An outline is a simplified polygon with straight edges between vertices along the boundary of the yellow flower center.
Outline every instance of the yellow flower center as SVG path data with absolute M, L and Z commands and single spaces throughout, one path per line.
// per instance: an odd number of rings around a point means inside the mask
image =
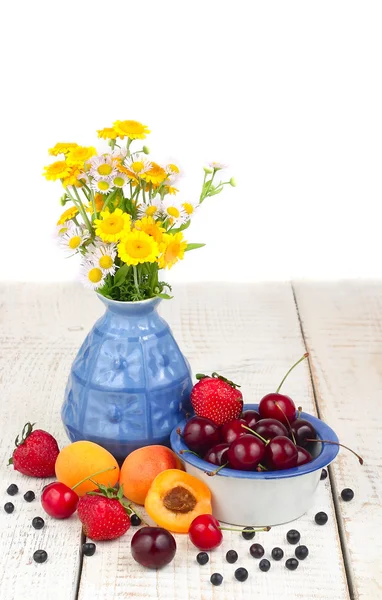
M 105 255 L 101 257 L 99 261 L 99 264 L 102 269 L 108 269 L 113 265 L 113 261 L 111 257 L 107 255 Z
M 79 247 L 81 243 L 81 237 L 79 236 L 74 236 L 69 240 L 68 244 L 70 248 L 74 250 L 75 249 Z
M 171 216 L 175 218 L 179 218 L 180 214 L 179 210 L 175 207 L 171 206 L 167 208 L 167 213 Z
M 149 216 L 153 216 L 157 211 L 157 207 L 153 206 L 148 206 L 145 211 L 145 214 Z
M 194 210 L 194 207 L 189 203 L 183 203 L 182 206 L 187 214 L 189 215 L 193 214 Z
M 113 234 L 118 233 L 122 231 L 124 227 L 124 221 L 122 217 L 114 214 L 112 214 L 101 222 L 100 227 L 103 233 L 109 234 Z
M 176 259 L 180 251 L 180 243 L 175 241 L 172 241 L 167 247 L 165 251 L 164 256 L 166 262 L 169 263 Z
M 151 251 L 151 247 L 149 243 L 145 240 L 139 240 L 133 239 L 125 241 L 125 248 L 127 253 L 133 258 L 144 258 L 150 255 Z
M 102 181 L 100 181 L 97 182 L 97 186 L 100 190 L 104 190 L 105 191 L 109 189 L 110 187 L 110 186 L 109 182 L 100 180 Z
M 136 173 L 138 173 L 142 171 L 144 167 L 144 163 L 141 161 L 136 161 L 131 164 L 131 169 Z
M 112 166 L 109 164 L 102 164 L 97 167 L 97 171 L 101 176 L 105 176 L 110 175 L 110 174 L 112 171 Z
M 125 180 L 121 177 L 118 176 L 114 178 L 113 182 L 115 186 L 119 187 L 123 187 Z
M 102 273 L 101 269 L 94 267 L 96 268 L 92 268 L 88 273 L 88 279 L 93 283 L 97 283 L 101 281 L 102 277 Z

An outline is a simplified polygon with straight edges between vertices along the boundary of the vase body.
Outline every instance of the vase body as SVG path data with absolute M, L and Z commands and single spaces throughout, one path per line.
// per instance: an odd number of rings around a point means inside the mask
M 132 451 L 143 446 L 158 444 L 169 445 L 170 432 L 190 410 L 190 394 L 192 387 L 190 367 L 180 350 L 167 323 L 156 311 L 160 300 L 156 298 L 139 302 L 118 302 L 98 296 L 106 306 L 106 312 L 95 324 L 83 343 L 73 363 L 66 388 L 61 414 L 65 429 L 71 441 L 88 440 L 103 446 L 121 461 Z

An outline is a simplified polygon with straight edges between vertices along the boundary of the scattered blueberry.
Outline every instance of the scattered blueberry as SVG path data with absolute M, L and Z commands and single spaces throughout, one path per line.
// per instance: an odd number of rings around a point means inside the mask
M 252 544 L 250 548 L 250 554 L 255 558 L 261 558 L 264 554 L 264 549 L 262 545 L 257 543 L 253 544 Z
M 134 526 L 139 526 L 142 522 L 139 516 L 134 513 L 130 516 L 131 525 Z
M 324 525 L 327 523 L 328 519 L 328 515 L 324 512 L 318 512 L 315 516 L 315 522 L 319 525 Z
M 219 573 L 215 573 L 213 574 L 212 574 L 210 579 L 211 583 L 215 586 L 220 586 L 223 580 L 223 576 Z
M 262 559 L 259 563 L 259 567 L 261 571 L 266 572 L 270 569 L 271 565 L 270 561 L 266 559 Z
M 353 490 L 349 488 L 346 488 L 342 490 L 341 495 L 342 499 L 347 502 L 352 500 L 354 497 L 354 492 Z
M 290 558 L 286 560 L 285 565 L 289 570 L 296 570 L 299 564 L 299 562 L 297 559 L 293 558 Z
M 242 530 L 242 537 L 247 540 L 251 540 L 255 536 L 255 532 L 253 527 L 248 527 Z
M 32 502 L 35 498 L 35 493 L 32 491 L 28 491 L 24 494 L 23 498 L 24 496 L 25 501 L 30 502 Z
M 11 484 L 7 489 L 7 493 L 12 496 L 16 495 L 18 492 L 18 486 L 15 484 Z
M 96 545 L 93 543 L 84 543 L 82 547 L 83 554 L 86 556 L 93 556 L 96 550 Z
M 301 537 L 299 532 L 297 530 L 291 529 L 293 530 L 289 530 L 286 535 L 287 541 L 291 544 L 296 544 L 299 542 L 300 538 Z
M 238 555 L 236 551 L 234 550 L 229 550 L 226 554 L 226 558 L 227 562 L 231 564 L 235 563 L 238 559 Z
M 44 550 L 36 550 L 33 555 L 33 559 L 38 563 L 43 563 L 47 560 L 48 556 L 46 551 Z
M 37 530 L 39 530 L 43 528 L 45 523 L 44 519 L 40 517 L 34 517 L 32 521 L 32 526 Z
M 209 561 L 209 555 L 205 552 L 202 552 L 198 553 L 196 558 L 197 562 L 201 565 L 204 565 L 208 563 Z
M 323 480 L 327 478 L 328 473 L 326 469 L 322 469 L 322 470 L 321 474 L 320 479 Z
M 243 582 L 248 578 L 248 573 L 247 569 L 243 568 L 239 568 L 235 570 L 235 577 L 238 581 Z
M 278 547 L 276 547 L 272 549 L 271 555 L 274 560 L 278 561 L 282 559 L 284 555 L 284 553 L 282 549 Z
M 308 556 L 309 552 L 308 548 L 304 545 L 299 545 L 295 550 L 295 555 L 297 559 L 302 560 L 303 560 Z
M 14 504 L 10 502 L 8 502 L 4 505 L 4 509 L 6 513 L 11 514 L 14 510 Z

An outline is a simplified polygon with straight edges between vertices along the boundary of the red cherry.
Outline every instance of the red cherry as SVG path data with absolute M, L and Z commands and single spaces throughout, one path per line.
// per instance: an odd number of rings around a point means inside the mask
M 228 460 L 226 455 L 230 444 L 225 443 L 221 443 L 214 446 L 209 450 L 204 457 L 204 460 L 213 464 L 217 466 L 221 466 L 229 461 Z
M 310 422 L 304 419 L 300 419 L 298 418 L 292 423 L 290 428 L 296 442 L 296 444 L 304 448 L 309 445 L 308 439 L 313 440 L 317 438 L 316 430 Z
M 296 417 L 296 407 L 293 401 L 290 397 L 283 394 L 275 393 L 269 393 L 261 399 L 259 406 L 259 411 L 262 418 L 270 418 L 275 419 L 286 425 L 292 422 Z
M 198 549 L 206 551 L 207 550 L 211 550 L 218 547 L 222 542 L 223 536 L 219 528 L 220 524 L 216 518 L 208 514 L 203 514 L 198 516 L 191 522 L 188 533 L 191 541 Z
M 42 506 L 46 513 L 55 518 L 60 519 L 64 519 L 69 517 L 76 511 L 79 497 L 73 490 L 64 484 L 59 482 L 52 482 L 45 487 L 42 492 L 41 501 Z
M 187 421 L 183 431 L 183 441 L 191 450 L 203 456 L 209 449 L 220 441 L 220 435 L 218 426 L 211 420 L 203 417 L 195 416 Z
M 254 410 L 247 410 L 242 413 L 241 418 L 245 420 L 248 427 L 253 428 L 256 423 L 261 419 L 261 417 L 258 411 Z
M 296 447 L 290 439 L 284 436 L 278 436 L 269 441 L 265 449 L 264 465 L 270 470 L 283 470 L 295 467 L 297 463 L 298 452 Z
M 251 434 L 247 434 L 240 437 L 231 444 L 227 452 L 227 456 L 230 466 L 234 469 L 251 471 L 255 469 L 260 462 L 261 462 L 265 452 L 265 444 L 258 438 Z
M 297 451 L 298 453 L 296 466 L 300 466 L 307 463 L 311 462 L 312 458 L 312 455 L 304 448 L 300 446 L 296 446 Z
M 271 418 L 262 419 L 255 424 L 252 429 L 258 434 L 267 440 L 272 439 L 277 436 L 288 436 L 288 431 L 286 427 L 279 421 Z
M 247 427 L 248 426 L 247 422 L 243 419 L 236 419 L 224 424 L 220 428 L 220 433 L 221 441 L 225 443 L 230 444 L 237 439 L 242 436 L 249 432 L 243 428 L 243 425 Z

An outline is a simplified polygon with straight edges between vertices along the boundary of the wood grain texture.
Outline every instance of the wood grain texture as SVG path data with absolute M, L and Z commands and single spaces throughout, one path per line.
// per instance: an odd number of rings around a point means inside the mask
M 382 529 L 382 422 L 380 409 L 382 390 L 382 282 L 336 282 L 332 283 L 295 283 L 294 287 L 306 343 L 311 353 L 312 372 L 321 417 L 331 425 L 343 443 L 353 448 L 363 456 L 365 463 L 362 468 L 355 458 L 345 450 L 341 451 L 332 468 L 334 479 L 334 491 L 339 517 L 339 526 L 343 533 L 345 553 L 356 600 L 376 600 L 382 598 L 382 572 L 381 567 L 382 541 L 379 533 Z M 347 503 L 341 500 L 340 493 L 344 487 L 351 487 L 355 493 L 354 500 Z

